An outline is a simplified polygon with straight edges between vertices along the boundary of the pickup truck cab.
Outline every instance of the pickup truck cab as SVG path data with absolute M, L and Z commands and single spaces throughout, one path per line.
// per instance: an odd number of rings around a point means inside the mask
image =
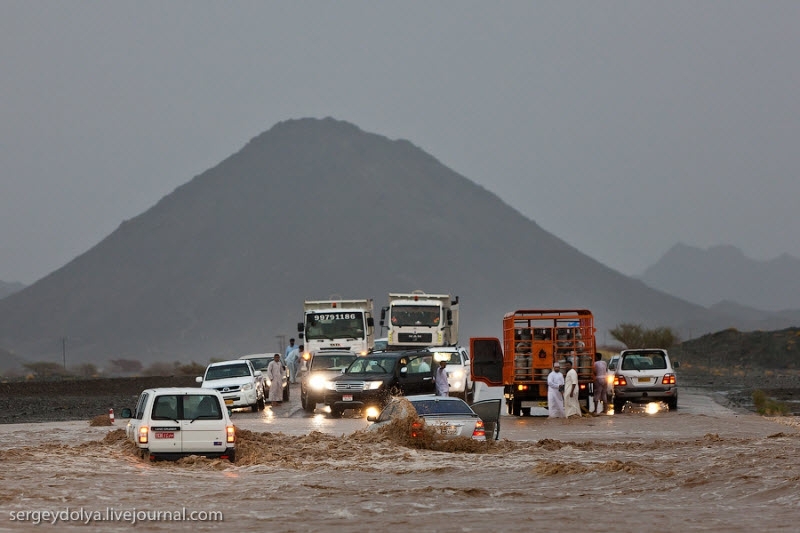
M 331 417 L 339 418 L 345 410 L 375 407 L 378 411 L 384 407 L 393 396 L 416 394 L 435 394 L 433 355 L 429 350 L 415 350 L 400 352 L 377 352 L 364 356 L 359 356 L 339 375 L 332 378 L 325 383 L 324 403 L 330 408 Z
M 204 376 L 197 377 L 196 381 L 201 384 L 201 388 L 209 388 L 219 391 L 224 399 L 226 406 L 231 409 L 236 408 L 250 407 L 254 413 L 265 408 L 265 402 L 263 376 L 261 372 L 255 369 L 251 361 L 246 360 L 232 360 L 213 363 L 207 366 Z
M 139 396 L 135 410 L 127 408 L 122 410 L 122 417 L 129 419 L 126 428 L 126 437 L 137 446 L 140 456 L 151 459 L 175 459 L 189 455 L 198 455 L 235 461 L 235 429 L 221 395 L 217 390 L 198 388 L 155 388 L 144 390 Z

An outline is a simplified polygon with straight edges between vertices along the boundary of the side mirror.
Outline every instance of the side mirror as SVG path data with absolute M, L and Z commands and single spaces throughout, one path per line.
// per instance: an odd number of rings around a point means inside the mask
M 298 332 L 302 332 L 304 331 L 304 327 L 303 323 L 297 323 L 297 330 Z
M 367 416 L 367 421 L 372 422 L 376 422 L 377 420 L 377 416 L 373 415 L 369 415 L 371 416 Z
M 132 418 L 132 413 L 131 409 L 127 408 L 123 408 L 121 412 L 121 417 L 124 418 L 128 418 L 128 419 Z
M 367 326 L 370 327 L 374 327 L 374 320 L 371 316 L 367 318 Z
M 203 377 L 201 376 L 197 376 L 195 380 L 196 382 L 202 384 L 203 380 Z

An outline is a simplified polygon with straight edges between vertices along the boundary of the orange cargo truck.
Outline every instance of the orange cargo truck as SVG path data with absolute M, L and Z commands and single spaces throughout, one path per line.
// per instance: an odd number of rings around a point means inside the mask
M 579 399 L 588 401 L 594 376 L 595 332 L 592 313 L 587 310 L 546 309 L 542 310 L 522 310 L 506 313 L 503 319 L 503 343 L 496 338 L 470 338 L 472 379 L 493 386 L 503 386 L 508 413 L 514 415 L 529 415 L 531 407 L 547 407 L 547 377 L 555 361 L 559 361 L 564 372 L 564 362 L 569 359 L 578 374 L 580 390 Z

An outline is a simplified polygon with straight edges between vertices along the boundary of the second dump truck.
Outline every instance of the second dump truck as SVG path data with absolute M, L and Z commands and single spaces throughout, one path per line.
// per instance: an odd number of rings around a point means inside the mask
M 503 386 L 508 413 L 514 415 L 529 415 L 531 407 L 547 407 L 547 377 L 555 361 L 559 361 L 563 372 L 565 360 L 571 360 L 579 378 L 579 399 L 588 401 L 594 379 L 595 330 L 592 313 L 588 310 L 575 310 L 555 309 L 533 310 L 525 309 L 506 313 L 503 319 L 503 342 L 496 338 L 470 338 L 472 379 L 493 386 Z
M 429 294 L 419 290 L 408 293 L 389 293 L 388 305 L 381 310 L 380 325 L 388 328 L 387 339 L 387 350 L 396 350 L 437 346 L 452 346 L 458 342 L 459 299 L 457 295 L 454 300 L 448 294 Z

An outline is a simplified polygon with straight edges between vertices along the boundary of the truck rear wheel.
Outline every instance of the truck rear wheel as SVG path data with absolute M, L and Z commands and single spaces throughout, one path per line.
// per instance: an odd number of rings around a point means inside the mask
M 520 416 L 521 414 L 521 400 L 514 398 L 512 398 L 512 403 L 511 401 L 510 408 L 511 408 L 510 413 L 514 416 Z

